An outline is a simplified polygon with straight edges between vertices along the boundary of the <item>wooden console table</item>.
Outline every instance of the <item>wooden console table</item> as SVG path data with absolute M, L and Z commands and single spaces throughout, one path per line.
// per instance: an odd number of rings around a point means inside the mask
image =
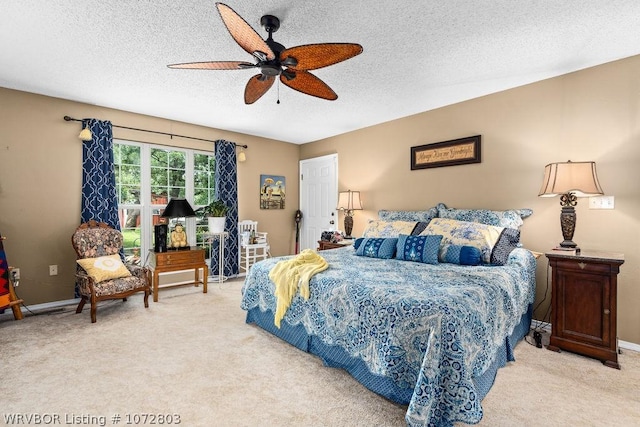
M 205 253 L 204 249 L 192 246 L 190 250 L 170 250 L 166 252 L 158 252 L 150 251 L 150 262 L 149 266 L 153 271 L 152 285 L 153 291 L 153 301 L 158 302 L 159 277 L 159 273 L 175 272 L 183 270 L 194 270 L 194 283 L 185 283 L 165 285 L 161 287 L 168 287 L 188 285 L 192 284 L 196 286 L 203 285 L 203 293 L 207 293 L 207 283 L 208 269 L 205 259 Z M 203 268 L 203 277 L 200 281 L 199 274 L 199 268 Z

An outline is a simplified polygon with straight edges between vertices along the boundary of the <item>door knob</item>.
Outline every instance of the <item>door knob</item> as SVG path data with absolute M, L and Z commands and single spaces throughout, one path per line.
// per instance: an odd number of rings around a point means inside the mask
M 333 221 L 332 219 L 329 223 L 332 225 L 335 223 L 334 219 Z

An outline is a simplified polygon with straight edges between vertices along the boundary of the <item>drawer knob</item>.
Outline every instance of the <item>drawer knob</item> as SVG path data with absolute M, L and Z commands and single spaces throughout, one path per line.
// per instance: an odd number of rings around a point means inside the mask
M 609 309 L 605 309 L 604 312 L 605 315 L 609 315 L 610 314 L 610 310 Z

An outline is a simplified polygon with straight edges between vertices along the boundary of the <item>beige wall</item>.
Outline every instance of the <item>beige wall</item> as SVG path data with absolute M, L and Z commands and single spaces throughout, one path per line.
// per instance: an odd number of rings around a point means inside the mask
M 27 305 L 73 298 L 75 258 L 70 239 L 80 220 L 82 146 L 78 136 L 82 126 L 77 122 L 64 122 L 65 114 L 75 118 L 95 118 L 112 121 L 116 125 L 140 128 L 213 140 L 224 139 L 248 146 L 247 161 L 238 165 L 239 207 L 239 218 L 259 220 L 259 230 L 268 231 L 273 255 L 293 254 L 294 214 L 298 207 L 298 168 L 299 146 L 282 142 L 161 119 L 54 98 L 0 88 L 0 233 L 7 238 L 4 244 L 9 264 L 21 268 L 21 280 L 18 292 Z M 285 210 L 259 210 L 259 178 L 261 173 L 283 175 L 287 180 L 287 201 Z M 207 150 L 213 150 L 213 144 L 209 143 L 114 128 L 114 138 Z M 48 265 L 58 264 L 58 276 L 49 276 Z
M 273 255 L 293 253 L 293 217 L 298 205 L 298 160 L 338 152 L 340 189 L 361 190 L 366 210 L 355 214 L 354 235 L 362 233 L 367 218 L 374 218 L 378 209 L 421 209 L 443 202 L 452 207 L 504 208 L 531 208 L 535 211 L 522 228 L 522 240 L 530 250 L 545 251 L 561 242 L 559 200 L 537 198 L 545 163 L 569 160 L 596 160 L 600 182 L 606 194 L 615 196 L 615 210 L 588 210 L 588 199 L 580 200 L 577 207 L 578 221 L 574 241 L 584 248 L 624 252 L 626 260 L 619 277 L 618 308 L 618 333 L 622 340 L 640 344 L 640 270 L 640 189 L 640 56 L 609 64 L 300 146 L 88 105 L 0 88 L 0 232 L 9 239 L 4 243 L 11 264 L 22 268 L 20 295 L 30 304 L 72 298 L 74 257 L 69 238 L 80 218 L 81 144 L 77 137 L 80 124 L 63 122 L 63 115 L 100 118 L 117 124 L 216 140 L 221 138 L 248 145 L 247 162 L 239 165 L 239 217 L 259 220 L 261 229 L 269 232 Z M 410 171 L 409 147 L 478 134 L 482 135 L 482 163 L 469 165 Z M 263 211 L 258 206 L 258 186 L 260 173 L 284 175 L 287 179 L 287 208 L 282 211 Z M 118 138 L 210 150 L 209 144 L 115 129 L 114 136 Z M 538 269 L 538 300 L 542 299 L 546 284 L 546 259 L 540 259 Z M 59 264 L 59 276 L 48 276 L 49 264 Z M 547 308 L 543 305 L 537 312 L 539 319 Z
M 557 245 L 562 239 L 559 221 L 559 198 L 537 198 L 546 163 L 562 161 L 595 161 L 604 193 L 615 197 L 615 210 L 588 210 L 588 199 L 579 199 L 577 210 L 577 228 L 573 239 L 580 247 L 624 253 L 626 261 L 619 276 L 618 297 L 618 331 L 620 339 L 640 344 L 640 101 L 640 56 L 627 59 L 375 126 L 302 146 L 301 160 L 337 152 L 339 159 L 339 190 L 360 190 L 366 210 L 355 214 L 354 234 L 361 234 L 367 219 L 375 217 L 379 209 L 423 209 L 444 201 L 449 207 L 505 209 L 510 208 L 531 208 L 534 212 L 522 228 L 522 240 L 527 248 L 543 252 Z M 482 134 L 482 163 L 477 164 L 410 171 L 410 147 L 469 136 Z M 538 301 L 542 299 L 546 286 L 546 257 L 539 260 L 537 275 Z M 546 304 L 535 313 L 540 319 L 546 311 Z

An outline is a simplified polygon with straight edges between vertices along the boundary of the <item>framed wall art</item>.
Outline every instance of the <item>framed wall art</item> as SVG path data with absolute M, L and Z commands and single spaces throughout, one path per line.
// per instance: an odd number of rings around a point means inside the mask
M 260 209 L 285 209 L 285 185 L 286 181 L 284 176 L 272 175 L 260 175 Z
M 419 146 L 411 147 L 411 170 L 477 163 L 481 163 L 481 136 L 478 135 L 469 137 L 429 144 Z

